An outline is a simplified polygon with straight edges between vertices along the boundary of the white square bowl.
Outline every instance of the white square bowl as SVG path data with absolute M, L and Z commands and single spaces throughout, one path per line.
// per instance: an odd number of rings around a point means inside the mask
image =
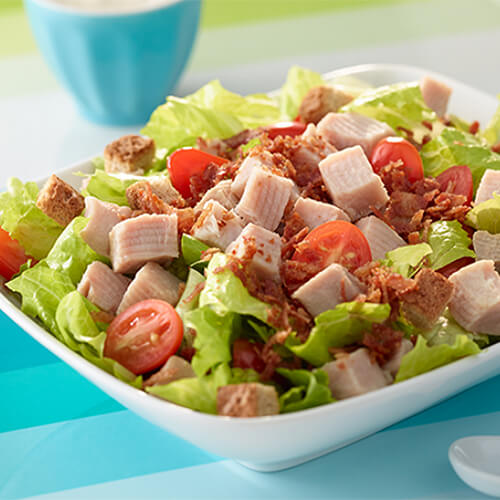
M 337 449 L 391 425 L 476 384 L 500 373 L 500 344 L 493 345 L 480 353 L 406 381 L 360 396 L 304 411 L 268 417 L 250 418 L 229 418 L 199 413 L 162 400 L 131 387 L 96 367 L 62 344 L 35 321 L 21 312 L 19 301 L 2 286 L 0 292 L 0 309 L 37 341 L 121 404 L 162 428 L 212 453 L 233 459 L 252 469 L 260 471 L 275 471 L 294 466 Z M 493 97 L 444 76 L 413 67 L 394 65 L 378 65 L 374 64 L 344 68 L 324 76 L 329 80 L 345 76 L 354 76 L 376 86 L 396 82 L 417 80 L 428 73 L 449 84 L 453 89 L 450 111 L 469 120 L 478 120 L 484 125 L 496 109 L 496 101 Z M 74 172 L 92 172 L 92 164 L 88 159 L 57 174 L 75 186 L 82 181 Z

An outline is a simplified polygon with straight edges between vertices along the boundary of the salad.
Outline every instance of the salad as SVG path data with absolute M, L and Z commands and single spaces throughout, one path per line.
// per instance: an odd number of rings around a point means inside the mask
M 293 66 L 278 96 L 233 94 L 214 80 L 186 98 L 169 97 L 152 115 L 141 135 L 123 136 L 107 146 L 91 174 L 83 174 L 78 190 L 53 174 L 40 191 L 35 183 L 11 178 L 6 192 L 0 194 L 0 273 L 5 279 L 4 287 L 20 298 L 23 310 L 75 353 L 141 391 L 197 411 L 235 417 L 253 417 L 298 411 L 352 397 L 403 381 L 479 351 L 500 339 L 500 195 L 500 107 L 484 129 L 446 112 L 452 88 L 432 78 L 374 88 L 356 81 L 326 81 L 317 73 Z

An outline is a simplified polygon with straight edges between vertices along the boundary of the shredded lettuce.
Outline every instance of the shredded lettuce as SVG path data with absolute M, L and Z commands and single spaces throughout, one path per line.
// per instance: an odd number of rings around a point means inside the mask
M 432 269 L 440 269 L 454 261 L 464 257 L 470 257 L 475 258 L 475 252 L 469 248 L 471 241 L 467 233 L 462 227 L 458 221 L 437 221 L 431 224 L 428 237 L 428 243 L 432 249 L 432 253 L 428 257 L 430 265 Z
M 427 340 L 421 335 L 419 335 L 415 347 L 403 357 L 399 370 L 395 378 L 396 383 L 430 371 L 464 357 L 479 353 L 480 349 L 478 345 L 466 335 L 459 334 L 455 336 L 453 344 L 445 343 L 437 344 L 429 346 Z
M 248 315 L 267 323 L 269 314 L 271 310 L 271 306 L 251 296 L 239 278 L 238 278 L 228 269 L 224 269 L 228 262 L 228 257 L 222 253 L 218 253 L 212 257 L 206 271 L 206 281 L 205 286 L 200 294 L 199 301 L 200 307 L 209 306 L 218 314 L 222 316 L 227 313 L 232 312 L 242 315 Z
M 43 323 L 59 340 L 64 341 L 56 321 L 56 312 L 59 304 L 67 294 L 75 290 L 75 286 L 67 274 L 51 268 L 46 262 L 42 261 L 34 267 L 26 270 L 19 276 L 10 281 L 5 285 L 12 291 L 21 294 L 22 298 L 22 311 L 26 314 L 33 317 L 38 317 Z
M 153 113 L 142 133 L 154 139 L 157 147 L 162 149 L 167 155 L 176 149 L 182 147 L 195 145 L 197 137 L 210 138 L 228 138 L 247 128 L 253 128 L 269 124 L 279 120 L 280 114 L 278 106 L 270 97 L 261 94 L 244 97 L 228 91 L 222 87 L 219 81 L 215 80 L 205 85 L 195 93 L 183 98 L 169 96 L 166 103 L 158 107 Z
M 185 315 L 185 324 L 196 331 L 193 344 L 196 350 L 196 352 L 192 360 L 192 366 L 196 374 L 199 376 L 206 374 L 209 370 L 220 363 L 228 363 L 232 360 L 231 347 L 233 342 L 238 337 L 241 330 L 241 319 L 238 314 L 230 313 L 220 316 L 209 307 L 201 307 L 190 312 Z
M 493 198 L 485 201 L 477 205 L 471 210 L 468 213 L 466 217 L 466 223 L 477 230 L 483 230 L 493 234 L 497 234 L 500 233 L 500 195 L 494 192 Z
M 404 135 L 401 129 L 412 130 L 414 139 L 420 143 L 425 135 L 436 135 L 442 130 L 442 126 L 436 115 L 424 102 L 418 81 L 408 83 L 399 83 L 380 87 L 364 92 L 355 99 L 341 108 L 340 112 L 355 112 L 378 120 L 386 123 L 392 127 L 397 134 Z M 423 121 L 431 123 L 433 127 L 432 132 L 423 125 Z
M 87 225 L 89 219 L 82 217 L 77 217 L 69 224 L 57 240 L 45 260 L 48 266 L 69 276 L 73 283 L 77 285 L 89 264 L 97 260 L 107 263 L 109 263 L 109 259 L 98 254 L 90 248 L 80 235 L 80 233 Z
M 30 182 L 23 184 L 19 179 L 10 178 L 8 182 L 8 190 L 0 195 L 0 226 L 9 233 L 12 238 L 18 241 L 27 253 L 38 260 L 42 259 L 46 256 L 63 229 L 59 224 L 49 217 L 36 206 L 37 195 L 39 191 L 36 183 Z
M 361 340 L 364 333 L 371 330 L 372 323 L 381 323 L 388 319 L 391 307 L 387 304 L 382 304 L 351 302 L 338 304 L 335 309 L 326 311 L 315 318 L 315 325 L 305 343 L 298 345 L 287 344 L 288 348 L 298 356 L 315 366 L 320 366 L 332 359 L 328 348 L 335 347 L 342 347 Z
M 492 146 L 498 142 L 500 138 L 500 102 L 494 114 L 489 122 L 485 128 L 479 135 L 486 141 L 488 145 Z M 500 94 L 498 94 L 496 98 L 500 101 Z
M 472 173 L 475 189 L 477 187 L 486 169 L 500 170 L 500 155 L 494 152 L 479 138 L 466 132 L 451 128 L 445 128 L 441 134 L 424 145 L 420 153 L 423 161 L 425 175 L 435 177 L 450 167 L 457 165 L 467 165 L 470 169 Z
M 405 277 L 411 277 L 422 267 L 425 257 L 432 253 L 432 249 L 430 245 L 426 243 L 420 243 L 413 245 L 408 245 L 394 249 L 394 250 L 387 252 L 386 259 L 383 260 L 383 263 L 394 270 L 394 272 L 398 273 Z
M 291 383 L 292 387 L 279 397 L 280 405 L 280 412 L 283 413 L 302 410 L 334 402 L 328 384 L 328 374 L 322 370 L 316 370 L 312 371 L 297 369 L 299 370 L 292 370 L 281 368 L 277 368 L 277 372 Z
M 279 96 L 279 104 L 281 112 L 281 118 L 287 120 L 294 120 L 298 114 L 300 105 L 302 100 L 309 90 L 314 87 L 325 85 L 326 83 L 320 74 L 297 66 L 292 66 L 288 72 L 286 81 L 281 90 Z

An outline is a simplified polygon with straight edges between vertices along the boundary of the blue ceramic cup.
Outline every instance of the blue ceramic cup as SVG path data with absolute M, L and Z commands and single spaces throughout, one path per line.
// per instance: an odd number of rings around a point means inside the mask
M 25 6 L 35 38 L 42 53 L 58 79 L 74 97 L 82 114 L 91 121 L 111 125 L 135 125 L 144 123 L 156 106 L 162 103 L 167 95 L 173 91 L 189 57 L 198 27 L 200 11 L 200 0 L 152 0 L 130 10 L 87 11 L 80 7 L 73 7 L 49 0 L 25 0 Z

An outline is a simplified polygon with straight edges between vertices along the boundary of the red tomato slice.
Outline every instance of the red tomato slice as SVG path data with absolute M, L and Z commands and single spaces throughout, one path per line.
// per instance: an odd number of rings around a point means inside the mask
M 306 124 L 295 121 L 293 122 L 285 122 L 277 123 L 264 128 L 265 129 L 270 139 L 274 139 L 279 136 L 290 136 L 292 137 L 300 135 L 304 132 L 306 128 Z
M 160 367 L 177 351 L 181 344 L 183 336 L 183 326 L 181 318 L 172 306 L 166 302 L 159 300 L 152 299 L 140 302 L 132 306 L 115 318 L 108 327 L 104 350 L 104 355 L 117 361 L 137 375 L 145 373 Z
M 306 237 L 298 246 L 292 258 L 294 260 L 304 262 L 320 262 L 322 270 L 332 263 L 338 263 L 352 271 L 372 260 L 371 250 L 368 242 L 366 238 L 359 228 L 349 222 L 337 220 L 324 223 L 313 230 Z
M 465 196 L 469 205 L 473 197 L 473 179 L 471 171 L 469 167 L 465 165 L 457 165 L 449 168 L 436 177 L 436 179 L 439 183 L 442 190 L 451 193 Z
M 233 366 L 245 369 L 252 369 L 260 373 L 264 370 L 265 364 L 260 355 L 260 350 L 262 346 L 245 339 L 237 339 L 233 344 L 232 356 L 233 360 Z
M 168 159 L 167 166 L 172 184 L 180 193 L 183 197 L 187 198 L 191 196 L 190 183 L 191 176 L 202 174 L 205 169 L 210 163 L 221 165 L 229 160 L 209 154 L 194 148 L 181 148 L 172 153 Z
M 9 280 L 16 274 L 18 273 L 20 268 L 30 257 L 26 255 L 21 245 L 15 240 L 11 238 L 8 232 L 0 228 L 0 275 Z
M 424 176 L 422 160 L 416 148 L 408 141 L 400 137 L 388 137 L 379 141 L 373 149 L 370 160 L 375 173 L 379 173 L 382 168 L 392 162 L 399 160 L 403 162 L 407 177 L 410 182 L 414 182 L 423 178 Z
M 466 266 L 475 262 L 474 258 L 468 257 L 464 257 L 459 259 L 448 264 L 442 268 L 436 271 L 443 275 L 447 278 L 457 271 Z

